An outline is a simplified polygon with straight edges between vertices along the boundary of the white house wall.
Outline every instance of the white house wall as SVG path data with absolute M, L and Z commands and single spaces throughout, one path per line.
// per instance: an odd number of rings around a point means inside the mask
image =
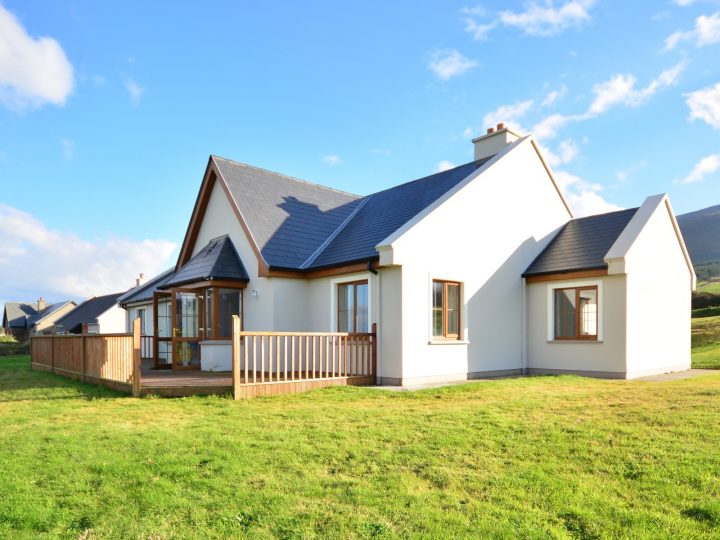
M 575 373 L 610 378 L 625 378 L 626 366 L 626 280 L 624 274 L 590 279 L 528 283 L 526 287 L 527 293 L 527 317 L 528 367 L 531 373 L 554 373 L 558 372 Z M 552 291 L 557 288 L 587 286 L 598 285 L 599 299 L 598 308 L 600 335 L 597 341 L 554 341 L 552 337 Z
M 628 316 L 628 378 L 664 372 L 690 369 L 690 344 L 691 275 L 679 243 L 666 205 L 662 203 L 647 222 L 626 255 Z
M 145 310 L 145 324 L 144 328 L 141 328 L 141 334 L 147 336 L 154 336 L 153 319 L 153 305 L 151 301 L 147 303 L 141 303 L 130 306 L 125 310 L 126 315 L 124 321 L 125 327 L 123 331 L 128 333 L 132 332 L 133 321 L 138 317 L 138 312 L 141 308 Z
M 103 313 L 98 318 L 99 333 L 123 333 L 126 329 L 126 313 L 124 309 L 117 305 L 114 305 Z
M 392 242 L 392 262 L 402 266 L 401 314 L 402 320 L 402 379 L 405 384 L 419 383 L 495 374 L 499 375 L 520 370 L 522 365 L 522 317 L 523 291 L 521 274 L 546 245 L 555 231 L 569 219 L 569 214 L 528 138 L 492 165 L 478 178 L 465 186 Z M 431 344 L 431 283 L 433 278 L 463 282 L 462 330 L 465 343 Z

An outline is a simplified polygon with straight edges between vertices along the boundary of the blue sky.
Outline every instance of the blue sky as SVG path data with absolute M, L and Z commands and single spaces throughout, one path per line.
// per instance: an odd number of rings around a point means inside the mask
M 216 2 L 196 3 L 0 0 L 0 218 L 5 242 L 0 254 L 0 300 L 77 299 L 128 288 L 139 271 L 151 276 L 174 263 L 210 153 L 363 195 L 472 159 L 471 138 L 500 120 L 524 132 L 534 131 L 578 215 L 638 205 L 649 195 L 668 191 L 677 214 L 720 203 L 720 1 L 674 0 L 651 2 L 568 0 L 525 2 Z

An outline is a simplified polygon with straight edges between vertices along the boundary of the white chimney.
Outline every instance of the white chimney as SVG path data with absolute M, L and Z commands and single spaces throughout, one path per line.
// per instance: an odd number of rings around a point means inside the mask
M 472 140 L 474 147 L 474 159 L 477 160 L 483 159 L 496 154 L 501 151 L 504 147 L 514 142 L 519 139 L 521 135 L 507 128 L 504 123 L 498 123 L 495 128 L 489 127 L 486 134 Z
M 138 278 L 136 278 L 136 287 L 140 287 L 144 282 L 144 273 L 140 273 Z

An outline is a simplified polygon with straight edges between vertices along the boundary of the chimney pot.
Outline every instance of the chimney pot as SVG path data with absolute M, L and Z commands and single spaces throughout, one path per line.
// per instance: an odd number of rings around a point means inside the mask
M 505 124 L 503 123 L 498 123 L 497 125 L 497 129 L 498 131 L 503 129 L 505 128 Z
M 490 134 L 494 132 L 495 130 L 495 129 L 491 127 L 487 129 L 487 134 Z

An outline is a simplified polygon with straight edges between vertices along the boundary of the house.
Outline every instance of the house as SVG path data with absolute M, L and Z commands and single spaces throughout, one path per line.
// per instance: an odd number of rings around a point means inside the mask
M 72 301 L 63 301 L 48 305 L 42 297 L 35 303 L 17 302 L 7 302 L 4 307 L 3 320 L 3 327 L 6 335 L 11 335 L 20 341 L 24 341 L 35 334 L 51 332 L 55 323 L 58 319 L 71 312 L 76 307 L 76 303 Z
M 239 314 L 245 331 L 367 332 L 377 324 L 377 383 L 409 385 L 526 373 L 575 373 L 616 379 L 687 369 L 690 365 L 690 291 L 695 287 L 695 275 L 667 195 L 649 196 L 640 207 L 576 220 L 535 140 L 500 125 L 474 140 L 474 159 L 469 163 L 362 197 L 214 156 L 210 157 L 175 267 L 119 299 L 131 319 L 141 317 L 147 334 L 154 336 L 155 367 L 230 369 L 231 314 Z
M 92 333 L 124 333 L 126 329 L 126 312 L 117 303 L 117 299 L 125 293 L 121 292 L 97 297 L 92 297 L 80 304 L 73 310 L 56 321 L 55 326 L 55 333 L 83 334 Z

